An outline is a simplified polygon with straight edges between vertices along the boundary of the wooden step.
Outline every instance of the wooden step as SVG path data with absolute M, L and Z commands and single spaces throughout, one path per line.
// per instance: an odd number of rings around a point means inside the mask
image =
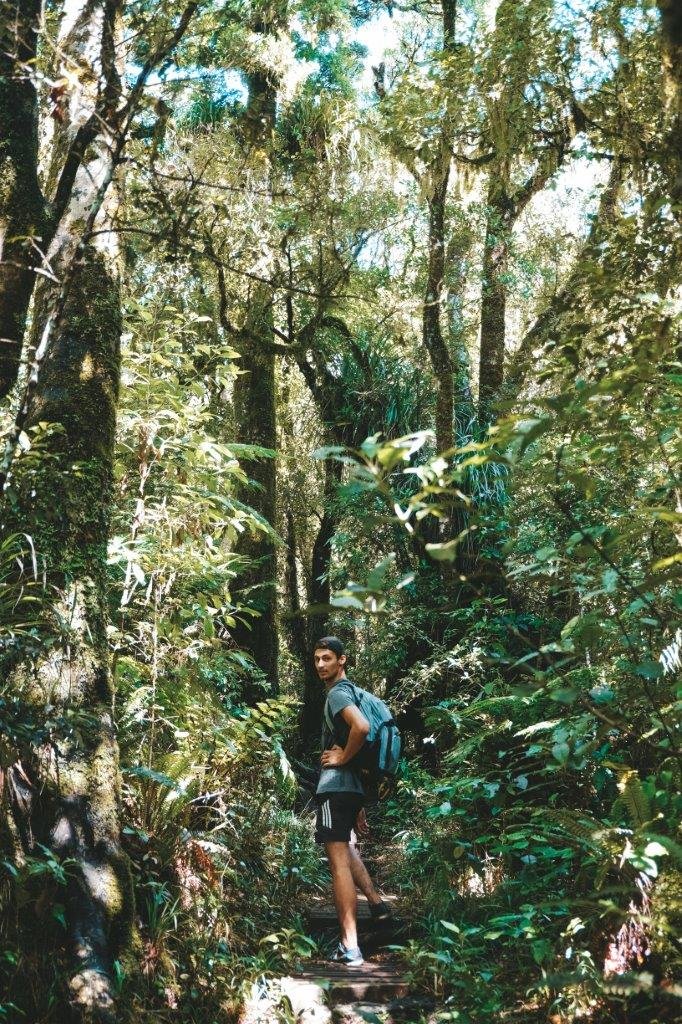
M 385 1003 L 399 999 L 407 995 L 409 988 L 408 980 L 399 967 L 389 961 L 379 962 L 367 962 L 360 968 L 353 969 L 331 963 L 311 961 L 305 964 L 296 975 L 300 980 L 313 982 L 324 987 L 327 991 L 330 1005 L 359 1001 Z
M 372 930 L 398 932 L 404 927 L 404 921 L 399 917 L 397 900 L 395 896 L 384 897 L 384 901 L 391 906 L 393 912 L 390 919 L 382 921 L 376 921 L 372 918 L 366 898 L 359 896 L 357 915 L 358 931 L 363 932 Z M 324 899 L 320 899 L 311 903 L 306 911 L 306 916 L 309 927 L 314 930 L 321 930 L 334 929 L 338 927 L 337 913 L 334 904 Z
M 335 1004 L 331 1009 L 330 1024 L 367 1024 L 372 1021 L 376 1024 L 415 1024 L 415 1022 L 434 1019 L 430 1015 L 435 1006 L 435 1001 L 429 997 L 409 997 L 383 1003 L 367 1002 L 341 1003 Z

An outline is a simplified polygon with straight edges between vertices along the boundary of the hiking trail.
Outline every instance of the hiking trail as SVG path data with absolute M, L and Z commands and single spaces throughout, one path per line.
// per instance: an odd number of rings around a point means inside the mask
M 428 1015 L 429 1001 L 411 995 L 409 979 L 388 946 L 405 941 L 406 927 L 395 896 L 383 896 L 384 900 L 392 906 L 393 916 L 387 921 L 376 922 L 371 918 L 365 897 L 358 895 L 358 929 L 365 962 L 363 968 L 351 969 L 320 959 L 302 961 L 295 972 L 272 981 L 265 990 L 254 991 L 240 1019 L 240 1024 L 272 1024 L 287 1019 L 303 1024 L 410 1024 Z M 321 897 L 311 902 L 306 915 L 309 933 L 323 945 L 337 934 L 338 926 L 335 907 L 328 899 Z M 287 1009 L 291 1015 L 288 1019 L 282 1015 Z

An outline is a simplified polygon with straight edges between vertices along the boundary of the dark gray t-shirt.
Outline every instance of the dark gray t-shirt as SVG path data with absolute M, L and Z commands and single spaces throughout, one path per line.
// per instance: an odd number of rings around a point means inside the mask
M 334 767 L 328 768 L 322 767 L 316 793 L 343 792 L 363 794 L 364 790 L 358 774 L 348 767 Z M 343 725 L 343 719 L 339 721 L 336 717 L 345 707 L 355 704 L 352 687 L 348 679 L 341 679 L 328 691 L 325 707 L 328 711 L 331 719 L 337 726 L 337 732 L 342 736 L 348 732 L 348 727 Z M 322 750 L 330 749 L 337 741 L 327 726 L 326 713 L 323 717 L 322 736 Z

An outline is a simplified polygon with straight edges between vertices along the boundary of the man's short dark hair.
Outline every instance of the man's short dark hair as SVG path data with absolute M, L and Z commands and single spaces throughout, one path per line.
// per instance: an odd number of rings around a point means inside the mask
M 323 649 L 330 649 L 338 658 L 346 654 L 343 643 L 338 637 L 332 636 L 327 636 L 318 640 L 315 644 L 314 650 Z

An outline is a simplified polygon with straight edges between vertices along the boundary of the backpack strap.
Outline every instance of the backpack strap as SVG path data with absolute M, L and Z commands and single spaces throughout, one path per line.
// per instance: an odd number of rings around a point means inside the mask
M 334 739 L 335 741 L 337 738 L 335 724 L 333 721 L 331 716 L 327 699 L 325 699 L 324 710 L 324 718 L 329 731 Z M 350 680 L 347 679 L 343 681 L 351 688 L 355 705 L 360 709 L 362 705 L 362 699 L 355 684 Z
M 356 706 L 360 709 L 362 705 L 362 699 L 361 694 L 357 691 L 360 690 L 356 686 L 352 681 L 348 680 L 348 684 L 351 688 L 353 695 L 354 701 Z
M 333 738 L 335 739 L 335 726 L 331 716 L 328 704 L 328 700 L 325 698 L 324 711 L 324 716 L 327 727 Z

